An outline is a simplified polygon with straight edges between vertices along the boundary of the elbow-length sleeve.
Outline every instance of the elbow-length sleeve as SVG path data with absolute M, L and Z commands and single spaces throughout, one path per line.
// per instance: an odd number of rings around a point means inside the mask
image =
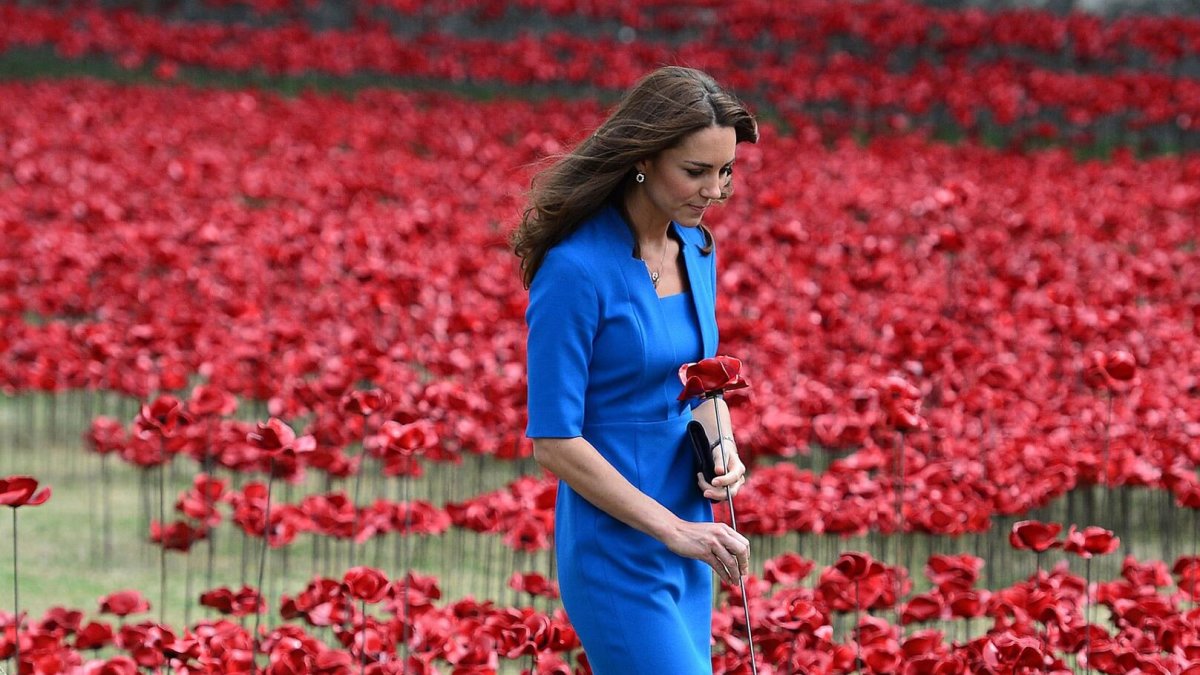
M 582 264 L 552 249 L 536 274 L 530 288 L 530 298 L 525 317 L 528 329 L 527 348 L 528 423 L 525 434 L 531 438 L 573 438 L 582 434 L 589 365 L 599 321 L 599 298 L 594 284 Z

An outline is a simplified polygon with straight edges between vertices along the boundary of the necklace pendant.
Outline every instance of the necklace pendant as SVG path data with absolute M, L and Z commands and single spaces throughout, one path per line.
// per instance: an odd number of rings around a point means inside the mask
M 659 281 L 660 274 L 657 272 L 651 271 L 650 274 L 652 285 L 656 288 Z

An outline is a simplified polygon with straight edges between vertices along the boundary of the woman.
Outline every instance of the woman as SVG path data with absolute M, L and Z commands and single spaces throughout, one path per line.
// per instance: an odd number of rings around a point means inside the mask
M 729 463 L 710 484 L 696 473 L 685 433 L 692 409 L 677 399 L 682 387 L 677 375 L 680 365 L 716 354 L 715 310 L 716 265 L 712 235 L 701 221 L 707 207 L 730 196 L 736 143 L 757 141 L 757 123 L 744 107 L 702 71 L 668 66 L 646 76 L 624 98 L 596 132 L 534 179 L 531 203 L 512 239 L 530 296 L 528 311 L 528 428 L 537 461 L 560 478 L 556 515 L 556 556 L 564 606 L 596 673 L 694 674 L 711 672 L 710 641 L 713 570 L 730 584 L 748 571 L 749 541 L 728 526 L 713 522 L 711 503 L 744 484 L 744 468 L 728 438 Z

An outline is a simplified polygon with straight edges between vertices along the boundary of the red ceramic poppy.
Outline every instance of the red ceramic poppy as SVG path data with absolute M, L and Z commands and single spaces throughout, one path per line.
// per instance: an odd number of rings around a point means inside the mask
M 770 583 L 785 585 L 796 584 L 810 573 L 816 564 L 812 561 L 804 558 L 798 554 L 789 552 L 768 560 L 764 564 L 763 578 Z
M 235 592 L 226 587 L 222 587 L 203 592 L 198 599 L 201 605 L 212 608 L 223 614 L 239 617 L 265 610 L 265 602 L 259 593 L 251 587 L 243 586 Z
M 1112 379 L 1118 381 L 1127 381 L 1132 380 L 1136 372 L 1136 363 L 1134 357 L 1127 351 L 1121 350 L 1117 350 L 1108 353 L 1104 367 Z
M 1009 537 L 1010 545 L 1019 550 L 1032 550 L 1036 552 L 1041 552 L 1062 546 L 1062 542 L 1056 538 L 1062 529 L 1062 525 L 1057 523 L 1045 523 L 1029 520 L 1023 520 L 1013 524 Z
M 679 370 L 679 377 L 684 386 L 678 400 L 682 400 L 697 397 L 707 396 L 748 387 L 749 383 L 741 376 L 741 361 L 735 357 L 720 355 L 696 362 L 682 365 Z
M 100 599 L 100 612 L 112 614 L 123 617 L 133 614 L 146 612 L 150 610 L 150 603 L 136 590 L 125 590 L 110 594 Z
M 162 395 L 150 403 L 142 406 L 136 421 L 136 425 L 139 431 L 155 433 L 164 436 L 173 436 L 180 426 L 188 424 L 192 421 L 180 400 L 170 395 Z
M 557 584 L 546 579 L 542 574 L 534 572 L 524 573 L 514 572 L 508 581 L 508 587 L 515 590 L 528 593 L 532 595 L 554 599 L 560 596 Z
M 46 502 L 50 498 L 51 490 L 48 486 L 38 491 L 38 481 L 30 476 L 22 476 L 18 475 L 0 479 L 0 506 L 9 506 L 15 508 L 23 506 L 37 506 Z
M 259 423 L 254 431 L 249 432 L 246 438 L 249 443 L 269 453 L 275 453 L 292 447 L 296 440 L 296 434 L 288 425 L 278 418 L 272 417 L 265 423 Z
M 1097 526 L 1089 526 L 1080 531 L 1075 526 L 1071 524 L 1063 545 L 1065 551 L 1079 555 L 1085 558 L 1089 558 L 1095 555 L 1106 555 L 1115 551 L 1120 546 L 1120 539 L 1111 531 Z
M 114 638 L 114 632 L 109 624 L 92 621 L 81 627 L 75 634 L 74 649 L 79 650 L 98 650 L 111 644 Z
M 365 566 L 357 566 L 346 571 L 343 578 L 343 583 L 349 596 L 362 601 L 370 603 L 380 602 L 386 596 L 388 589 L 388 580 L 380 570 Z

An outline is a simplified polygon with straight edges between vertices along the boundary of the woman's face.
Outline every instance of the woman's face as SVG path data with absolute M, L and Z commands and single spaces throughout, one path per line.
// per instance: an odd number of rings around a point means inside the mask
M 645 180 L 640 186 L 647 200 L 657 213 L 684 226 L 694 227 L 699 225 L 706 209 L 712 201 L 720 199 L 723 188 L 731 179 L 735 155 L 736 133 L 733 127 L 713 126 L 687 135 L 679 145 L 662 152 L 654 158 L 639 163 L 636 168 L 645 174 Z

